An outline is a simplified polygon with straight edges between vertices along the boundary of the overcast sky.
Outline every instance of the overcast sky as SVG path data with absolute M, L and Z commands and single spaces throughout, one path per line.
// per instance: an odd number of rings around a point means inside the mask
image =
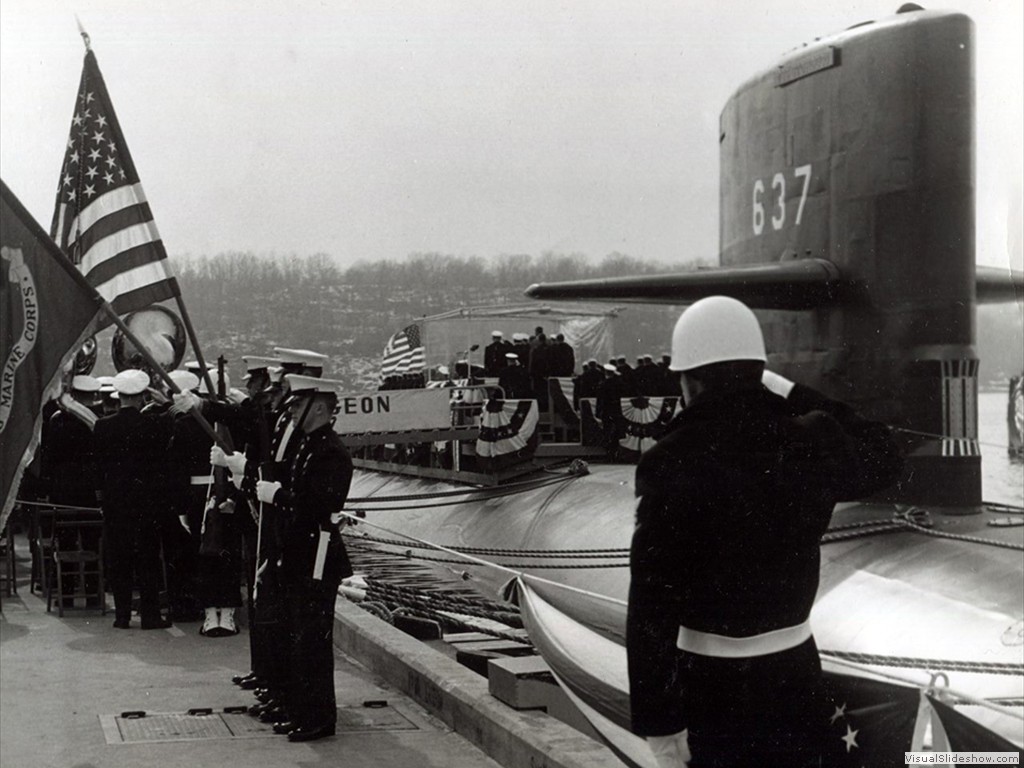
M 84 54 L 73 15 L 77 13 L 87 31 L 169 254 L 211 255 L 229 250 L 302 255 L 325 251 L 343 263 L 433 251 L 490 258 L 505 253 L 583 253 L 596 260 L 613 251 L 665 262 L 717 258 L 718 115 L 727 98 L 743 81 L 804 41 L 894 13 L 900 0 L 704 0 L 322 0 L 251 0 L 247 2 L 102 0 L 3 0 L 0 27 L 0 176 L 47 229 Z M 1013 264 L 1020 269 L 1020 214 L 1024 137 L 1024 23 L 1021 0 L 949 0 L 941 6 L 966 11 L 976 22 L 978 134 L 978 261 L 1006 266 L 1009 239 L 1015 239 Z

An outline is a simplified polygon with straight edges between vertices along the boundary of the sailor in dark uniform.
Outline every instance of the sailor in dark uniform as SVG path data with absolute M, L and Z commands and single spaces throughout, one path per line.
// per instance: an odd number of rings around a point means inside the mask
M 493 341 L 485 347 L 484 363 L 485 375 L 489 377 L 497 377 L 502 369 L 506 366 L 506 353 L 511 350 L 511 343 L 504 340 L 502 331 L 494 330 L 491 335 Z
M 332 635 L 335 603 L 340 580 L 353 573 L 337 524 L 352 480 L 352 464 L 349 454 L 332 426 L 341 382 L 290 374 L 288 409 L 301 438 L 284 482 L 260 481 L 257 485 L 257 498 L 280 509 L 283 518 L 281 572 L 291 641 L 290 670 L 286 700 L 288 721 L 276 724 L 275 731 L 287 734 L 290 741 L 308 741 L 335 734 L 336 708 L 333 673 L 334 661 Z
M 170 421 L 164 415 L 140 413 L 150 381 L 148 374 L 140 370 L 130 369 L 119 373 L 112 381 L 120 399 L 120 411 L 98 420 L 93 431 L 93 448 L 97 464 L 98 488 L 101 494 L 104 523 L 105 558 L 115 605 L 115 628 L 128 629 L 130 624 L 133 582 L 139 587 L 141 625 L 143 629 L 160 629 L 171 624 L 160 615 L 159 598 L 159 533 L 162 489 L 158 481 L 164 464 L 170 433 Z
M 821 665 L 808 619 L 819 581 L 820 542 L 836 502 L 864 497 L 896 481 L 903 461 L 887 426 L 860 418 L 848 407 L 763 370 L 767 355 L 755 315 L 743 304 L 727 297 L 711 297 L 695 303 L 682 314 L 673 333 L 672 370 L 679 372 L 686 406 L 657 445 L 643 455 L 636 471 L 637 515 L 632 544 L 627 639 L 633 731 L 646 738 L 661 765 L 685 765 L 687 744 L 681 733 L 686 727 L 692 767 L 761 765 L 818 766 L 821 732 L 829 711 L 823 701 Z
M 507 366 L 499 373 L 498 384 L 503 390 L 506 399 L 529 399 L 535 397 L 531 384 L 530 374 L 526 368 L 521 365 L 520 356 L 513 351 L 506 354 Z M 524 349 L 530 349 L 524 345 Z
M 92 432 L 97 418 L 91 409 L 97 403 L 100 383 L 96 378 L 86 375 L 74 375 L 69 390 L 56 401 L 57 408 L 44 422 L 40 447 L 40 475 L 42 486 L 47 489 L 50 502 L 54 505 L 87 508 L 97 508 L 95 484 L 96 468 L 93 455 Z M 98 510 L 91 512 L 84 509 L 62 511 L 58 507 L 58 515 L 78 521 L 102 521 L 102 516 Z M 99 530 L 87 527 L 81 530 L 83 548 L 97 552 L 101 536 Z M 97 576 L 91 574 L 86 577 L 85 592 L 94 593 Z M 52 534 L 52 530 L 32 530 L 34 536 L 47 537 Z M 70 595 L 74 577 L 66 576 L 65 589 Z M 96 598 L 89 598 L 87 605 L 92 605 Z M 34 570 L 41 564 L 33 562 Z

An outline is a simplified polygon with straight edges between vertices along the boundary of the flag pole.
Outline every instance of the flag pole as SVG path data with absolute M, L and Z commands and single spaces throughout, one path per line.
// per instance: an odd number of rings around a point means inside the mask
M 150 352 L 118 315 L 110 303 L 97 293 L 96 295 L 101 309 L 121 331 L 124 335 L 136 348 L 150 367 L 168 386 L 173 393 L 180 394 L 181 390 L 169 376 L 166 370 L 155 360 Z M 218 445 L 227 452 L 230 452 L 229 448 L 219 436 L 206 418 L 202 414 L 198 407 L 194 407 L 189 411 L 202 428 L 214 441 Z
M 173 287 L 176 303 L 181 314 L 183 323 L 201 369 L 203 379 L 206 383 L 208 390 L 212 395 L 216 392 L 203 355 L 198 343 L 193 325 L 186 307 L 181 296 L 181 292 L 176 277 L 171 277 L 169 281 Z
M 84 29 L 79 17 L 75 13 L 75 18 L 78 29 L 80 34 L 83 39 L 84 44 L 87 52 L 91 51 L 91 40 L 88 34 Z

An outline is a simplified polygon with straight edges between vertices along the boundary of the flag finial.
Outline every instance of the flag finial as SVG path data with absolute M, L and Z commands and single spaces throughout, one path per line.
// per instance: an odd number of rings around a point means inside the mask
M 80 20 L 76 13 L 75 18 L 79 32 L 83 40 L 87 52 L 91 50 L 91 42 L 90 38 L 88 34 L 84 29 Z

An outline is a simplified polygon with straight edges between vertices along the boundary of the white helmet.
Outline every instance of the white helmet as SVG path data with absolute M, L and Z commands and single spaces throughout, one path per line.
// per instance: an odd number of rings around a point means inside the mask
M 745 304 L 733 298 L 722 296 L 711 296 L 698 301 L 683 311 L 673 330 L 670 371 L 686 371 L 715 363 L 745 360 L 767 362 L 763 337 L 757 318 Z

